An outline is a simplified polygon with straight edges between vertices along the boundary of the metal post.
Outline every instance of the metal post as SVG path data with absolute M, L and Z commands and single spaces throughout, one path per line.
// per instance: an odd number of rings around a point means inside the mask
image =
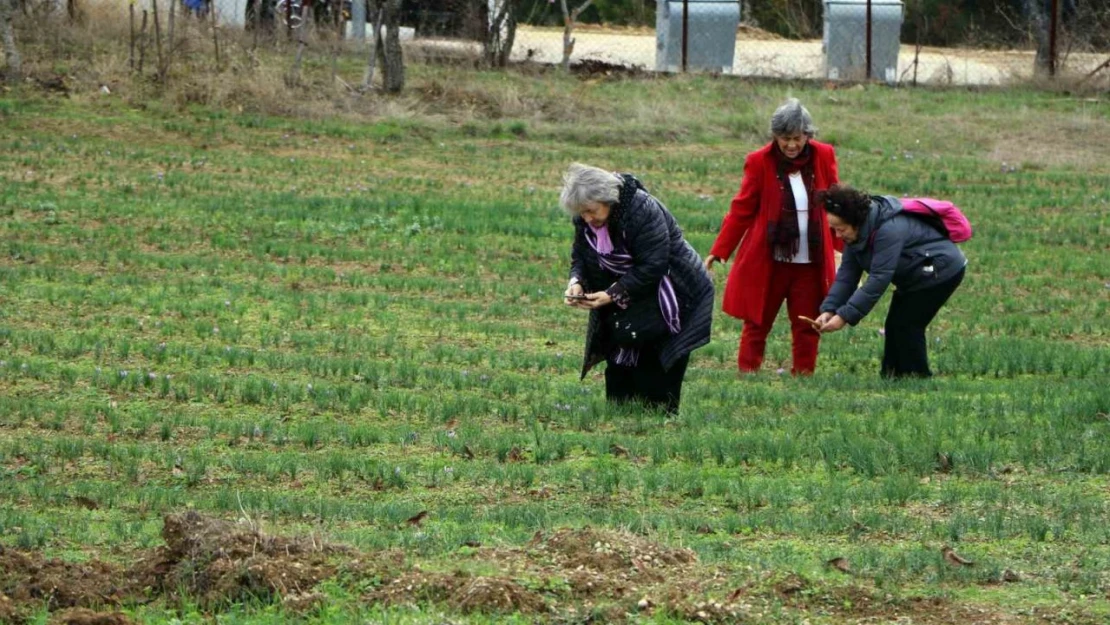
M 352 37 L 357 40 L 364 40 L 366 37 L 367 13 L 365 0 L 352 0 L 351 11 L 351 21 Z M 342 0 L 340 0 L 340 13 L 342 10 Z M 340 19 L 342 22 L 342 15 Z
M 1049 41 L 1049 75 L 1055 77 L 1057 69 L 1057 40 L 1058 18 L 1059 13 L 1058 0 L 1052 0 L 1051 7 Z
M 688 4 L 689 0 L 683 0 L 682 36 L 682 48 L 681 71 L 686 74 L 687 71 L 688 47 Z
M 869 81 L 872 77 L 872 0 L 867 0 L 866 7 L 866 79 Z

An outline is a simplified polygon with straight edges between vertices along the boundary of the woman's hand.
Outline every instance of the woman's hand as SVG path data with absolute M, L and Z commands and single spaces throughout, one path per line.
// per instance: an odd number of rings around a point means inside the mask
M 841 329 L 846 325 L 846 321 L 841 317 L 830 312 L 826 312 L 821 314 L 815 321 L 822 325 L 816 329 L 822 333 L 828 333 L 837 331 Z
M 594 293 L 586 294 L 586 299 L 582 300 L 574 300 L 577 307 L 592 310 L 601 308 L 612 303 L 612 299 L 610 295 L 604 291 Z
M 582 301 L 579 299 L 569 299 L 572 298 L 579 298 L 585 293 L 581 283 L 576 282 L 568 286 L 564 294 L 564 303 L 569 306 L 578 307 L 578 304 Z
M 721 259 L 711 254 L 706 256 L 703 263 L 706 270 L 709 271 L 711 270 L 713 264 L 716 263 L 721 262 Z

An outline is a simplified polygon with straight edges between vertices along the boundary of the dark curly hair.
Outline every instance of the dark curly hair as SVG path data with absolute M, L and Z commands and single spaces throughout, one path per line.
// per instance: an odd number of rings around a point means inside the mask
M 870 195 L 846 185 L 837 184 L 817 193 L 817 200 L 823 203 L 827 212 L 834 215 L 852 227 L 859 228 L 867 219 L 870 211 L 871 201 Z

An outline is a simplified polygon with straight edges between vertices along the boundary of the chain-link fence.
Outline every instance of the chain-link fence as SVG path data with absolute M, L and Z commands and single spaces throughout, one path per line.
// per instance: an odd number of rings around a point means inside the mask
M 748 76 L 835 80 L 872 80 L 903 84 L 1007 84 L 1055 74 L 1101 86 L 1110 84 L 1110 5 L 1104 0 L 836 0 L 412 0 L 401 0 L 401 37 L 413 51 L 412 58 L 464 58 L 495 65 L 523 61 L 568 65 L 587 62 L 638 68 L 648 71 L 709 71 Z M 357 39 L 370 36 L 380 0 L 195 0 L 214 3 L 225 23 L 251 25 L 270 19 L 289 29 L 300 25 L 300 15 L 311 10 L 317 23 L 329 22 L 339 12 L 347 22 L 346 36 Z
M 413 30 L 418 47 L 426 53 L 460 54 L 463 50 L 510 53 L 504 60 L 560 64 L 588 61 L 660 71 L 711 71 L 750 76 L 843 80 L 875 80 L 893 83 L 961 84 L 974 85 L 1005 84 L 1054 73 L 1104 84 L 1110 81 L 1110 8 L 1103 2 L 1076 0 L 994 0 L 992 9 L 962 8 L 972 3 L 938 0 L 653 0 L 525 0 L 405 0 L 403 24 Z

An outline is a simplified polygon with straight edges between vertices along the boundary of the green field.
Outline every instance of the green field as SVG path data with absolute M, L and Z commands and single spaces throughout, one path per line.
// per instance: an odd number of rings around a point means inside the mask
M 582 79 L 550 73 L 473 73 L 415 65 L 406 95 L 389 115 L 320 114 L 309 120 L 102 96 L 47 97 L 18 89 L 0 96 L 0 621 L 40 622 L 72 606 L 124 612 L 137 622 L 280 623 L 709 622 L 798 623 L 1104 623 L 1110 616 L 1110 104 L 1106 98 L 1028 91 L 939 91 L 751 82 L 703 77 Z M 877 378 L 886 301 L 858 327 L 823 339 L 817 376 L 790 378 L 788 328 L 780 316 L 763 374 L 739 379 L 734 362 L 740 323 L 717 312 L 711 344 L 693 354 L 679 417 L 607 406 L 599 373 L 578 382 L 586 318 L 562 306 L 572 230 L 556 203 L 561 174 L 572 160 L 636 173 L 673 212 L 698 251 L 705 255 L 740 179 L 744 154 L 765 142 L 768 116 L 787 95 L 800 97 L 838 153 L 842 180 L 874 192 L 942 197 L 960 204 L 976 226 L 967 280 L 928 332 L 935 380 L 888 383 Z M 975 565 L 947 563 L 945 545 Z

